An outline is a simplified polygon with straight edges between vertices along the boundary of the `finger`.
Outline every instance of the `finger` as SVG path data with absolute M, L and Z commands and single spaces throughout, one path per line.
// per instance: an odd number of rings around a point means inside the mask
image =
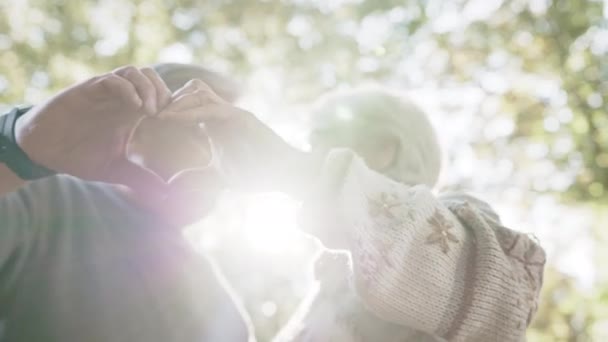
M 150 67 L 146 67 L 141 69 L 142 73 L 149 79 L 154 86 L 156 94 L 156 100 L 157 110 L 161 110 L 171 102 L 171 98 L 172 96 L 171 92 L 165 83 L 156 71 Z
M 159 114 L 159 118 L 164 119 L 175 119 L 188 122 L 198 122 L 211 119 L 223 119 L 231 116 L 233 111 L 238 110 L 238 108 L 232 106 L 219 98 L 215 95 L 205 90 L 198 90 L 194 92 L 184 94 L 177 98 Z
M 156 96 L 156 91 L 151 81 L 138 69 L 132 66 L 126 66 L 115 70 L 113 73 L 126 79 L 133 84 L 144 104 L 143 108 L 148 114 L 152 115 L 156 114 L 157 110 L 156 103 L 157 103 Z
M 127 137 L 127 145 L 131 142 L 136 134 L 139 131 L 140 125 L 141 127 L 146 119 L 150 118 L 146 116 L 139 116 L 131 125 L 128 132 Z
M 173 99 L 175 99 L 185 94 L 194 92 L 198 90 L 202 90 L 207 91 L 214 93 L 210 86 L 206 84 L 206 83 L 199 79 L 191 79 L 186 83 L 179 89 L 173 93 L 172 98 Z
M 121 77 L 113 74 L 109 74 L 99 79 L 99 84 L 112 94 L 122 99 L 127 105 L 132 106 L 138 109 L 142 106 L 143 102 L 138 93 L 135 87 L 132 83 Z
M 180 111 L 166 111 L 161 112 L 161 119 L 166 120 L 170 120 L 180 122 L 183 124 L 188 125 L 209 121 L 218 120 L 224 120 L 230 117 L 232 114 L 233 109 L 229 108 L 224 105 L 220 105 L 212 104 L 213 105 L 202 106 Z
M 184 91 L 181 95 L 177 92 L 173 95 L 171 103 L 167 107 L 168 110 L 177 111 L 189 109 L 202 106 L 207 104 L 214 103 L 218 103 L 218 102 L 213 93 L 210 92 L 205 89 L 192 88 L 188 89 L 186 88 L 187 91 Z
M 159 199 L 165 197 L 169 190 L 168 184 L 152 171 L 134 163 L 125 158 L 110 165 L 110 171 L 102 181 L 111 183 L 124 185 L 130 188 L 138 196 L 145 197 L 149 199 Z
M 216 94 L 209 85 L 199 79 L 192 79 L 186 83 L 183 87 L 177 90 L 172 96 L 172 104 L 175 103 L 175 106 L 186 106 L 182 109 L 193 107 L 191 106 L 197 106 L 197 102 L 201 100 L 201 104 L 212 102 L 219 103 L 226 103 L 226 101 Z M 196 93 L 199 98 L 191 97 L 184 95 L 191 95 Z M 183 102 L 184 98 L 188 101 Z

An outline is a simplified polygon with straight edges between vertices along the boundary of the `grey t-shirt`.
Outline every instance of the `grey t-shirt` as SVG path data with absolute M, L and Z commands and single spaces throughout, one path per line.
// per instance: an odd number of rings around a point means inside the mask
M 0 329 L 0 341 L 246 341 L 248 334 L 243 318 L 206 259 L 192 250 L 178 230 L 167 226 L 132 204 L 107 185 L 82 181 L 68 176 L 55 176 L 30 183 L 17 191 L 0 198 Z

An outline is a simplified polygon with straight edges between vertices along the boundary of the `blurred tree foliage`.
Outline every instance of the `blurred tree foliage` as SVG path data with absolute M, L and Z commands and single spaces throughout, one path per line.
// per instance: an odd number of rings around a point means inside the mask
M 285 102 L 309 103 L 327 90 L 368 80 L 409 88 L 432 87 L 439 89 L 476 89 L 481 100 L 475 102 L 475 125 L 469 127 L 470 142 L 480 159 L 507 159 L 513 175 L 500 181 L 539 193 L 556 196 L 566 203 L 587 202 L 597 212 L 604 211 L 608 192 L 608 3 L 595 0 L 419 0 L 275 0 L 253 1 L 138 0 L 130 1 L 110 0 L 88 1 L 66 0 L 8 0 L 0 2 L 0 103 L 40 102 L 47 96 L 77 80 L 126 64 L 147 64 L 159 61 L 180 61 L 200 63 L 247 80 L 255 90 L 257 82 L 269 77 Z M 530 333 L 530 341 L 584 341 L 606 337 L 608 284 L 598 283 L 591 294 L 578 292 L 571 279 L 549 267 L 539 314 Z M 266 340 L 282 324 L 297 300 L 286 295 L 283 302 L 289 302 L 270 323 L 252 309 L 260 340 Z M 437 102 L 448 112 L 458 112 L 459 102 L 455 98 L 469 93 L 450 93 Z M 246 302 L 256 303 L 255 294 L 236 287 L 247 295 Z M 268 287 L 276 289 L 284 285 L 267 283 Z M 598 245 L 607 238 L 598 233 Z
M 608 118 L 605 113 L 608 102 L 608 33 L 606 25 L 608 20 L 603 12 L 603 3 L 598 1 L 557 0 L 553 1 L 507 1 L 486 20 L 474 22 L 464 30 L 442 34 L 439 39 L 443 48 L 449 53 L 449 71 L 456 80 L 462 82 L 476 82 L 491 95 L 499 97 L 501 114 L 510 116 L 515 122 L 514 131 L 507 137 L 512 146 L 522 147 L 520 143 L 541 142 L 547 146 L 547 157 L 553 162 L 556 171 L 571 170 L 576 175 L 567 189 L 575 199 L 595 200 L 608 198 Z M 538 180 L 532 187 L 540 191 L 551 190 L 561 192 L 566 189 L 565 184 L 551 184 Z M 491 80 L 483 79 L 493 72 L 500 73 L 506 80 L 508 84 L 491 84 Z M 544 82 L 530 82 L 534 78 L 547 80 Z

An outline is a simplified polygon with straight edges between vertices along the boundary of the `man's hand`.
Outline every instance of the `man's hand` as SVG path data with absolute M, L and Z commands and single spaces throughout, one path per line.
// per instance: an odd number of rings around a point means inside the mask
M 259 120 L 252 114 L 228 103 L 217 96 L 207 85 L 200 81 L 196 81 L 196 85 L 191 85 L 197 90 L 184 92 L 180 97 L 180 101 L 175 101 L 159 114 L 159 118 L 179 121 L 186 124 L 202 122 L 215 150 L 220 166 L 221 172 L 230 187 L 251 191 L 281 191 L 296 195 L 312 173 L 316 172 L 317 167 L 308 154 L 294 148 L 286 142 L 271 129 Z
M 212 207 L 217 196 L 225 186 L 253 191 L 282 191 L 296 196 L 300 194 L 295 191 L 305 185 L 310 171 L 316 170 L 307 154 L 292 147 L 253 115 L 228 103 L 215 94 L 206 84 L 199 80 L 192 80 L 172 96 L 172 101 L 157 117 L 145 118 L 135 132 L 129 151 L 131 155 L 141 155 L 143 164 L 170 181 L 171 196 L 161 202 L 143 203 L 168 221 L 178 226 L 194 222 L 205 216 Z M 218 163 L 212 163 L 208 137 L 210 137 Z
M 205 121 L 205 127 L 215 149 L 219 162 L 220 168 L 228 186 L 242 190 L 267 192 L 280 191 L 299 198 L 304 194 L 312 176 L 318 171 L 318 166 L 310 155 L 293 147 L 251 113 L 228 104 L 216 110 L 221 113 L 222 119 L 213 119 Z
M 170 104 L 155 117 L 147 117 L 143 119 L 134 131 L 127 150 L 129 158 L 152 170 L 167 181 L 184 170 L 205 168 L 210 164 L 212 156 L 210 143 L 208 137 L 203 128 L 199 127 L 199 120 L 191 114 L 197 111 L 210 111 L 206 108 L 213 105 L 213 101 L 222 102 L 221 99 L 209 99 L 205 92 L 198 89 L 206 89 L 207 85 L 195 78 L 186 84 L 172 95 Z M 214 115 L 215 111 L 211 111 L 210 115 Z M 164 120 L 169 116 L 172 120 Z M 198 106 L 200 102 L 204 106 Z
M 132 135 L 127 148 L 128 157 L 159 175 L 169 183 L 168 197 L 159 199 L 130 195 L 134 201 L 159 216 L 159 218 L 176 227 L 182 227 L 202 219 L 213 207 L 219 194 L 223 191 L 225 184 L 221 173 L 212 162 L 212 155 L 210 142 L 204 128 L 199 125 L 202 120 L 220 120 L 228 114 L 225 108 L 226 102 L 218 96 L 202 81 L 195 79 L 190 81 L 172 95 L 170 103 L 155 117 L 146 117 L 142 119 Z
M 63 91 L 46 102 L 33 108 L 17 122 L 15 134 L 19 145 L 34 162 L 61 173 L 66 173 L 84 179 L 126 185 L 138 193 L 156 194 L 164 188 L 165 182 L 154 173 L 129 161 L 126 156 L 126 146 L 134 128 L 142 116 L 154 115 L 169 103 L 171 95 L 165 84 L 151 68 L 138 69 L 128 66 L 77 84 Z

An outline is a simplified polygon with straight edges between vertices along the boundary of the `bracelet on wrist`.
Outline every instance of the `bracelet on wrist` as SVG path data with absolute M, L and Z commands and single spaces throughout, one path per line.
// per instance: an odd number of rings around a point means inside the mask
M 25 108 L 15 108 L 6 114 L 0 117 L 0 163 L 3 163 L 19 177 L 24 180 L 33 180 L 50 176 L 55 174 L 55 172 L 43 166 L 34 163 L 20 147 L 17 143 L 15 135 L 15 128 L 17 121 L 21 116 L 29 111 L 31 107 Z

